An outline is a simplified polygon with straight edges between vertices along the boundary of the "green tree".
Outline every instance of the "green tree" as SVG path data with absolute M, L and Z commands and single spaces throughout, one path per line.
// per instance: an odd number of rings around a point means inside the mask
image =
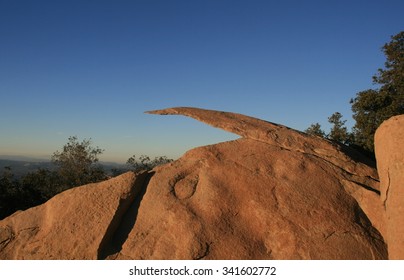
M 145 155 L 140 156 L 138 161 L 135 155 L 134 155 L 128 159 L 126 164 L 128 165 L 131 170 L 135 171 L 146 170 L 150 170 L 159 165 L 165 164 L 173 161 L 173 159 L 170 159 L 165 156 L 163 156 L 155 157 L 154 159 L 150 159 L 150 157 Z
M 19 180 L 16 180 L 10 167 L 5 167 L 3 171 L 0 175 L 0 220 L 18 210 L 24 210 L 42 203 L 59 193 L 69 188 L 106 179 L 106 175 L 103 169 L 98 164 L 98 156 L 104 151 L 97 147 L 92 147 L 91 140 L 84 140 L 80 143 L 76 136 L 68 138 L 68 142 L 63 148 L 62 152 L 56 151 L 52 157 L 52 161 L 57 166 L 56 170 L 41 169 L 27 174 Z
M 78 186 L 89 183 L 100 181 L 106 178 L 106 175 L 101 166 L 97 164 L 99 160 L 98 157 L 104 151 L 98 147 L 92 147 L 91 139 L 84 139 L 81 143 L 76 136 L 68 137 L 68 143 L 63 148 L 62 152 L 56 151 L 52 156 L 52 162 L 58 167 L 57 172 L 63 189 Z
M 61 184 L 61 180 L 59 179 L 57 171 L 53 171 L 43 168 L 39 169 L 29 173 L 22 178 L 21 183 L 24 189 L 30 189 L 33 196 L 34 202 L 33 204 L 40 204 L 46 201 L 63 190 L 63 186 Z
M 322 129 L 320 124 L 318 123 L 314 123 L 316 124 L 311 124 L 304 132 L 310 135 L 320 136 L 321 137 L 325 137 L 326 134 L 325 133 Z
M 0 177 L 0 220 L 8 216 L 18 210 L 24 210 L 28 208 L 32 205 L 32 195 L 29 189 L 26 189 L 22 187 L 19 181 L 14 178 L 14 175 L 10 167 L 5 167 Z
M 328 122 L 333 125 L 331 128 L 330 133 L 326 137 L 330 139 L 339 142 L 343 144 L 349 144 L 350 142 L 350 135 L 348 131 L 346 125 L 345 127 L 346 120 L 342 120 L 342 114 L 338 112 L 333 113 L 328 119 Z
M 12 213 L 14 209 L 15 199 L 18 195 L 17 190 L 18 190 L 14 180 L 12 172 L 10 167 L 4 167 L 3 171 L 0 178 L 0 219 L 1 219 L 7 216 Z
M 396 35 L 391 37 L 392 40 L 384 45 L 382 49 L 386 57 L 385 69 L 378 69 L 378 73 L 373 78 L 373 82 L 380 85 L 379 89 L 371 89 L 359 92 L 350 102 L 352 107 L 353 117 L 356 122 L 353 128 L 354 138 L 355 144 L 370 152 L 374 152 L 374 135 L 376 130 L 383 121 L 395 115 L 404 114 L 404 31 Z

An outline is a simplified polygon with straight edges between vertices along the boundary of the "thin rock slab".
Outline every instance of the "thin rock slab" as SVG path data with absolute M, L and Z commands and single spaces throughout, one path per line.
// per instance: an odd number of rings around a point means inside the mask
M 380 198 L 380 189 L 377 170 L 375 169 L 376 163 L 352 149 L 344 145 L 319 137 L 306 134 L 288 127 L 241 114 L 188 107 L 176 107 L 166 109 L 149 111 L 145 113 L 164 115 L 184 115 L 195 119 L 217 128 L 239 135 L 244 138 L 250 139 L 297 153 L 314 156 L 329 163 L 337 174 L 340 182 L 348 193 L 355 198 L 374 226 L 384 235 L 383 218 L 384 210 Z

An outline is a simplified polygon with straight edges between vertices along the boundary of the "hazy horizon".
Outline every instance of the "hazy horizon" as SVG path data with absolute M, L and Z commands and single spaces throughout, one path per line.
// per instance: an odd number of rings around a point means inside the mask
M 132 155 L 166 156 L 175 159 L 191 148 L 238 138 L 234 135 L 181 116 L 159 116 L 143 114 L 145 111 L 170 107 L 187 106 L 241 113 L 285 125 L 298 130 L 303 130 L 316 121 L 328 128 L 327 117 L 337 111 L 342 113 L 349 127 L 353 125 L 349 101 L 360 91 L 376 87 L 372 83 L 372 77 L 384 64 L 385 58 L 381 48 L 394 35 L 400 32 L 404 25 L 404 1 L 232 1 L 228 0 L 182 1 L 52 1 L 48 0 L 32 1 L 0 1 L 0 92 L 2 108 L 0 112 L 0 155 L 49 156 L 68 142 L 68 136 L 77 136 L 79 140 L 91 138 L 94 145 L 106 150 L 99 158 L 104 161 L 124 162 Z

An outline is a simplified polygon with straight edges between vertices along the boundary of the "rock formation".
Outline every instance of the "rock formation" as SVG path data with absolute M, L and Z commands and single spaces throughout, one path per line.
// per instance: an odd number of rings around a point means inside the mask
M 388 246 L 390 259 L 404 259 L 404 140 L 404 115 L 393 117 L 383 123 L 377 130 L 375 136 L 375 149 L 377 160 L 377 166 L 380 177 L 381 187 L 381 197 L 385 210 L 385 231 L 384 235 Z
M 42 205 L 23 211 L 17 212 L 0 222 L 0 259 L 97 259 L 105 243 L 116 229 L 128 207 L 134 203 L 135 197 L 141 194 L 141 188 L 147 180 L 148 174 L 144 172 L 136 176 L 132 173 L 127 173 L 119 177 L 103 182 L 70 189 L 54 197 Z
M 382 236 L 385 231 L 382 221 L 383 206 L 380 200 L 380 191 L 377 173 L 371 163 L 346 147 L 275 124 L 238 114 L 191 108 L 172 108 L 150 112 L 157 114 L 179 114 L 191 117 L 242 136 L 237 140 L 192 149 L 176 161 L 139 174 L 128 173 L 104 182 L 75 188 L 58 195 L 42 205 L 25 211 L 16 213 L 0 222 L 0 259 L 387 259 L 387 249 Z
M 311 136 L 284 126 L 272 123 L 240 114 L 192 108 L 182 108 L 172 108 L 146 112 L 151 114 L 170 115 L 184 115 L 195 119 L 213 126 L 241 136 L 247 139 L 251 139 L 294 152 L 306 155 L 317 157 L 330 164 L 338 174 L 340 183 L 344 186 L 345 190 L 357 200 L 364 211 L 378 230 L 383 233 L 382 218 L 382 206 L 380 200 L 380 193 L 378 176 L 374 162 L 343 145 L 315 136 Z

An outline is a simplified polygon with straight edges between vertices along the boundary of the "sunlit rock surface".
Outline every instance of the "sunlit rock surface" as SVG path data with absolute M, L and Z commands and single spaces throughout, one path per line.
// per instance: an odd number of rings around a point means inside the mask
M 175 114 L 189 116 L 213 126 L 238 134 L 241 139 L 192 149 L 176 161 L 139 174 L 128 173 L 101 183 L 82 186 L 62 193 L 40 206 L 16 213 L 0 222 L 0 258 L 5 259 L 384 259 L 388 258 L 387 247 L 382 236 L 386 230 L 383 225 L 384 209 L 381 199 L 377 172 L 371 162 L 348 148 L 317 137 L 313 137 L 286 127 L 239 114 L 191 108 L 173 108 L 149 112 L 162 115 Z

